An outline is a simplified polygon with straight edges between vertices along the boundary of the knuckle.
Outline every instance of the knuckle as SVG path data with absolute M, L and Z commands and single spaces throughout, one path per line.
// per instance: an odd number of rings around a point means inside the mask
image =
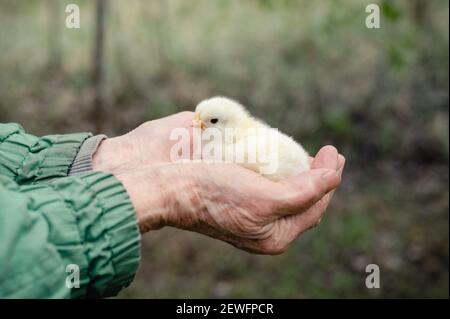
M 305 194 L 308 200 L 308 202 L 313 202 L 317 200 L 317 199 L 320 195 L 320 188 L 317 182 L 313 181 L 314 180 L 309 180 L 307 185 L 306 186 L 306 194 Z

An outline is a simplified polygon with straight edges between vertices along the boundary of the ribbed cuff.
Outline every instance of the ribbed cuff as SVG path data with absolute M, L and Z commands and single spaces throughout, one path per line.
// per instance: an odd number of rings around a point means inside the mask
M 121 290 L 131 283 L 138 268 L 140 257 L 140 234 L 134 209 L 127 193 L 121 182 L 109 173 L 97 172 L 90 172 L 62 179 L 52 183 L 53 187 L 61 194 L 72 209 L 79 230 L 87 265 L 85 281 L 85 296 L 89 298 L 94 298 L 114 296 Z
M 103 140 L 108 137 L 105 135 L 96 135 L 85 140 L 77 154 L 73 162 L 69 171 L 69 176 L 85 172 L 92 171 L 92 158 L 98 147 Z

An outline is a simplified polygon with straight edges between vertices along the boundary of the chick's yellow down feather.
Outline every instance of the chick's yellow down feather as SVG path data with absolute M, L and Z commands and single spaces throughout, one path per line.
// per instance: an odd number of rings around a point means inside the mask
M 310 168 L 308 154 L 301 145 L 292 138 L 277 130 L 272 129 L 267 124 L 251 115 L 242 104 L 225 97 L 214 97 L 203 101 L 196 105 L 194 126 L 202 128 L 202 147 L 209 147 L 217 152 L 217 147 L 221 148 L 220 156 L 222 160 L 235 162 L 235 163 L 259 173 L 272 180 L 278 181 L 297 174 Z

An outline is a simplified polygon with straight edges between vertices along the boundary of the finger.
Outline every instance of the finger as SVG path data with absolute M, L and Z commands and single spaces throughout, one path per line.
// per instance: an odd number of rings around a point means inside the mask
M 345 165 L 346 160 L 344 156 L 340 154 L 339 153 L 338 160 L 338 171 L 337 169 L 338 174 L 342 181 L 342 176 Z M 330 194 L 329 199 L 325 208 L 326 209 L 333 196 L 336 189 L 334 189 L 328 194 Z M 324 213 L 323 211 L 322 215 Z
M 297 229 L 297 236 L 304 232 L 304 231 L 319 225 L 326 210 L 329 205 L 334 194 L 334 190 L 324 196 L 308 210 L 302 214 L 292 216 L 294 225 Z
M 318 153 L 316 157 L 316 161 L 315 165 L 320 166 L 328 166 L 329 168 L 336 167 L 339 178 L 339 184 L 345 164 L 345 157 L 342 155 L 337 153 L 337 151 L 334 147 L 330 146 L 324 146 Z M 331 191 L 325 194 L 326 198 L 322 200 L 318 199 L 316 202 L 320 202 L 319 206 L 321 206 L 325 209 L 328 205 L 334 193 L 335 189 L 334 187 Z M 334 157 L 337 156 L 337 158 Z
M 296 225 L 297 231 L 297 237 L 306 230 L 316 226 L 320 223 L 322 218 L 332 199 L 335 192 L 335 189 L 328 193 L 315 204 L 308 210 L 304 213 L 299 215 L 292 216 L 292 222 Z M 338 173 L 341 177 L 344 168 L 346 159 L 343 155 L 339 154 L 338 159 Z
M 291 178 L 280 184 L 284 186 L 280 189 L 281 196 L 275 195 L 277 212 L 274 217 L 286 216 L 300 213 L 306 210 L 311 206 L 336 187 L 340 182 L 340 174 L 334 175 L 332 174 L 328 176 L 329 180 L 329 184 L 321 179 L 317 178 L 319 174 L 315 168 Z M 315 166 L 329 168 L 333 170 L 337 169 L 345 163 L 345 159 L 339 155 L 336 149 L 332 146 L 325 146 L 318 152 L 313 164 Z M 289 189 L 283 187 L 287 185 Z M 276 194 L 276 191 L 271 194 Z
M 345 165 L 345 161 L 346 161 L 344 156 L 340 154 L 338 154 L 338 158 L 337 171 L 339 176 L 342 177 L 342 173 Z M 335 189 L 334 189 L 328 194 L 331 194 L 330 198 L 331 197 L 332 197 L 335 191 Z
M 278 184 L 279 186 L 276 191 L 272 190 L 272 195 L 275 200 L 275 210 L 277 213 L 275 217 L 297 214 L 306 210 L 322 198 L 326 194 L 338 186 L 340 182 L 340 177 L 337 171 L 330 169 L 313 169 L 301 173 Z
M 337 170 L 338 168 L 338 160 L 339 154 L 337 150 L 334 146 L 329 145 L 321 148 L 314 159 L 313 163 L 312 164 L 312 168 L 327 168 Z
M 338 160 L 338 167 L 337 171 L 339 176 L 340 176 L 342 180 L 342 178 L 343 168 L 344 170 L 346 160 L 344 156 L 340 154 L 339 153 Z M 332 195 L 333 195 L 336 189 L 335 189 L 330 192 L 332 197 Z
M 311 211 L 316 212 L 316 214 L 311 214 L 311 217 L 314 221 L 314 219 L 318 219 L 317 224 L 321 221 L 320 220 L 325 212 L 331 201 L 336 190 L 337 189 L 333 189 L 332 191 L 325 195 L 323 199 L 319 200 L 315 205 L 317 207 L 312 207 Z M 341 178 L 342 176 L 343 170 L 345 166 L 345 157 L 340 154 L 339 153 L 338 160 L 339 164 L 338 165 L 338 173 Z M 312 224 L 316 224 L 313 220 Z
M 345 166 L 346 160 L 346 158 L 341 154 L 339 154 L 338 157 L 338 171 L 339 175 L 341 175 L 342 177 L 343 170 Z

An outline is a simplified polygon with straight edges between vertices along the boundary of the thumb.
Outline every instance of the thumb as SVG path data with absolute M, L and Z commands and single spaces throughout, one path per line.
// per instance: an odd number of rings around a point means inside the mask
M 283 216 L 295 214 L 302 212 L 306 210 L 339 185 L 341 179 L 339 173 L 332 169 L 313 169 L 303 172 L 280 183 L 284 189 L 283 193 L 286 194 L 279 200 L 279 210 Z

